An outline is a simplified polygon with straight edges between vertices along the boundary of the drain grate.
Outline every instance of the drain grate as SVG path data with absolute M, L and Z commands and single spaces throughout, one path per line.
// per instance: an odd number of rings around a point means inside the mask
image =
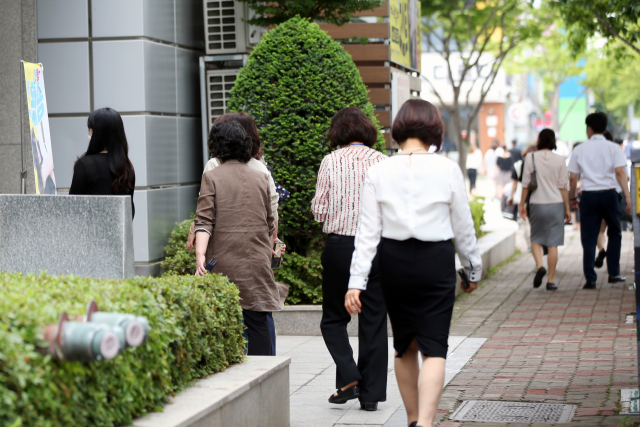
M 537 403 L 507 402 L 491 401 L 464 401 L 460 407 L 453 414 L 449 419 L 459 421 L 481 421 L 504 422 L 533 423 L 531 422 L 546 423 L 565 423 L 570 422 L 575 412 L 576 406 L 572 405 Z

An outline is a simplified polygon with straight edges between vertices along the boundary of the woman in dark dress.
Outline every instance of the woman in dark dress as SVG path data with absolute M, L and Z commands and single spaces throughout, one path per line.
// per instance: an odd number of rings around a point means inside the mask
M 87 151 L 79 157 L 74 166 L 74 172 L 69 195 L 130 195 L 132 202 L 132 214 L 135 215 L 135 207 L 133 203 L 133 196 L 135 185 L 135 172 L 133 166 L 128 157 L 128 145 L 122 119 L 118 112 L 110 108 L 102 108 L 92 112 L 87 121 L 88 133 L 90 140 Z

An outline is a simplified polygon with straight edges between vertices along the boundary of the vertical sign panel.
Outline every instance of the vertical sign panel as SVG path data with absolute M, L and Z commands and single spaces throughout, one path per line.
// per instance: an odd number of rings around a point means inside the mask
M 391 50 L 391 60 L 397 63 L 416 70 L 420 70 L 421 64 L 420 56 L 421 52 L 420 21 L 420 2 L 417 0 L 390 0 L 389 7 L 391 40 L 390 44 Z
M 24 62 L 24 68 L 27 98 L 28 111 L 30 128 L 30 136 L 33 155 L 35 184 L 36 184 L 36 194 L 57 194 L 52 151 L 50 136 L 48 116 L 42 66 L 39 64 Z

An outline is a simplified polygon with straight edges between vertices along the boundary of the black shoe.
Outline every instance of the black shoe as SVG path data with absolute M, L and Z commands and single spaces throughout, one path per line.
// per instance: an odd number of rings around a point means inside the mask
M 586 283 L 583 287 L 583 289 L 596 289 L 596 283 L 594 283 L 586 282 Z
M 558 289 L 557 285 L 556 285 L 553 283 L 547 283 L 546 288 L 549 291 L 554 291 Z
M 366 411 L 376 411 L 378 406 L 378 402 L 362 402 L 361 400 L 360 405 L 361 409 L 365 410 Z
M 606 257 L 606 251 L 603 249 L 601 249 L 598 254 L 595 260 L 595 267 L 597 268 L 601 268 L 603 265 L 604 261 Z
M 348 400 L 355 399 L 359 397 L 359 387 L 355 386 L 344 391 L 340 389 L 337 390 L 337 396 L 334 394 L 331 395 L 329 399 L 328 398 L 329 403 L 342 404 L 346 403 Z
M 616 276 L 612 276 L 610 275 L 608 279 L 608 283 L 612 284 L 615 283 L 625 283 L 626 281 L 626 277 L 618 275 Z
M 415 421 L 413 422 L 408 426 L 411 427 L 417 427 L 417 421 Z
M 539 288 L 541 285 L 543 277 L 545 276 L 547 272 L 545 268 L 544 267 L 540 267 L 537 271 L 535 276 L 534 279 L 533 284 L 534 288 Z

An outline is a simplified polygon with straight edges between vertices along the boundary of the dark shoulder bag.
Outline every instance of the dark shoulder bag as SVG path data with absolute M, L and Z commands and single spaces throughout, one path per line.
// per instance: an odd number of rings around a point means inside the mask
M 537 176 L 537 172 L 536 170 L 534 154 L 532 152 L 533 171 L 531 175 L 530 183 L 528 188 L 529 190 L 529 194 L 530 194 L 538 188 Z

